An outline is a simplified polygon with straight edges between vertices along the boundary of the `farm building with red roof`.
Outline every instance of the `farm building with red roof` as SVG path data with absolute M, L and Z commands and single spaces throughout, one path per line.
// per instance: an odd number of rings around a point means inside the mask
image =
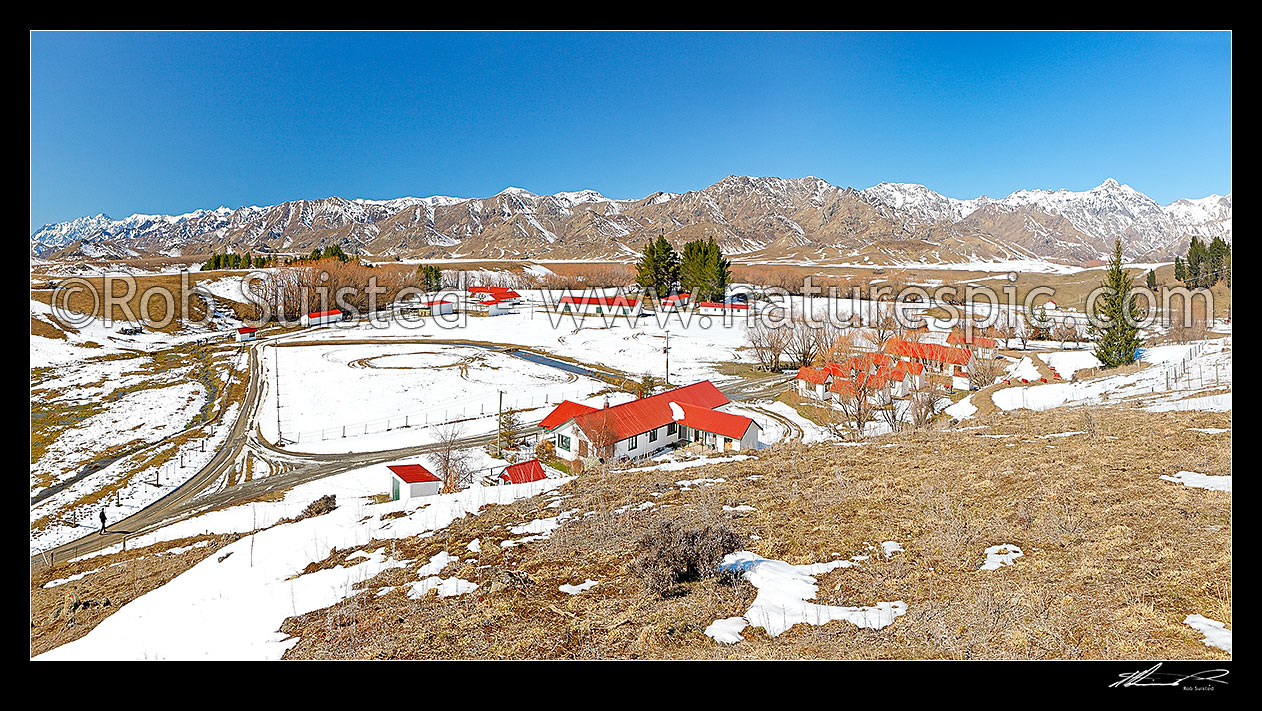
M 305 327 L 334 323 L 342 321 L 344 317 L 343 312 L 335 309 L 324 311 L 314 312 L 301 316 L 301 325 Z
M 241 342 L 248 341 L 252 341 L 256 339 L 257 331 L 258 329 L 254 327 L 242 327 L 237 329 L 236 341 Z
M 632 300 L 624 296 L 573 296 L 567 295 L 560 298 L 557 305 L 557 310 L 563 313 L 575 313 L 583 315 L 618 315 L 636 317 L 642 315 L 642 303 L 641 299 Z
M 423 496 L 430 496 L 440 493 L 442 485 L 441 479 L 421 464 L 398 464 L 386 466 L 390 476 L 391 500 L 403 500 Z
M 537 458 L 507 466 L 499 477 L 502 483 L 513 484 L 528 483 L 548 478 L 541 463 Z
M 730 402 L 709 380 L 652 396 L 610 407 L 596 408 L 569 401 L 561 402 L 539 425 L 552 435 L 558 455 L 566 459 L 584 459 L 593 455 L 615 460 L 640 458 L 681 442 L 696 442 L 720 450 L 757 449 L 760 426 L 751 418 L 717 410 Z

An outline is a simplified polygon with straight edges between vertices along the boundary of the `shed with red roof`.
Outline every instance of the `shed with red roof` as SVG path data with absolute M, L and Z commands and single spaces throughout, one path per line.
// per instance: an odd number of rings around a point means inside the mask
M 537 458 L 527 461 L 509 465 L 499 476 L 501 483 L 512 484 L 528 483 L 548 478 L 541 463 Z
M 390 473 L 391 489 L 391 500 L 396 501 L 425 496 L 431 496 L 441 492 L 442 482 L 440 478 L 421 464 L 396 464 L 386 466 Z

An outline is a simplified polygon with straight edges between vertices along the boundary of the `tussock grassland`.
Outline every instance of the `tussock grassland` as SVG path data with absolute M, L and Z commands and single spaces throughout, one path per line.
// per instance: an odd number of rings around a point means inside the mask
M 241 536 L 235 534 L 226 536 L 198 536 L 165 542 L 144 548 L 90 558 L 32 571 L 30 616 L 31 628 L 31 657 L 82 637 L 125 604 L 164 584 Z M 42 586 L 83 573 L 90 573 L 84 577 L 47 588 Z
M 968 421 L 971 428 L 884 436 L 859 446 L 785 444 L 759 453 L 758 458 L 677 471 L 587 473 L 559 490 L 559 507 L 549 495 L 484 510 L 428 537 L 367 544 L 365 551 L 383 546 L 396 559 L 416 559 L 410 568 L 387 571 L 362 585 L 367 590 L 333 607 L 287 620 L 281 630 L 301 638 L 287 658 L 991 658 L 995 659 L 1226 658 L 1181 621 L 1193 612 L 1231 624 L 1231 495 L 1182 486 L 1157 477 L 1185 470 L 1220 476 L 1231 472 L 1230 435 L 1205 435 L 1190 427 L 1230 427 L 1230 414 L 1095 408 L 1011 413 Z M 702 633 L 713 620 L 745 613 L 756 592 L 747 582 L 713 578 L 685 582 L 659 595 L 631 570 L 638 542 L 657 523 L 668 518 L 688 527 L 728 525 L 759 555 L 800 565 L 870 554 L 860 565 L 820 575 L 817 602 L 849 606 L 904 599 L 910 610 L 884 630 L 860 630 L 845 622 L 796 626 L 775 639 L 748 627 L 740 645 L 720 645 Z M 441 573 L 479 583 L 469 596 L 410 600 L 400 586 L 377 598 L 376 590 L 417 580 L 415 568 L 444 549 L 462 560 Z M 515 537 L 507 527 L 577 509 L 548 540 L 502 549 L 498 542 Z M 980 571 L 985 547 L 1006 543 L 1020 546 L 1026 555 L 998 571 Z M 573 597 L 556 589 L 589 578 L 600 584 Z M 725 478 L 721 485 L 682 487 L 677 480 Z M 905 550 L 885 559 L 878 545 L 897 540 Z M 344 561 L 351 551 L 336 551 L 314 570 Z M 645 511 L 616 509 L 649 501 L 656 504 Z M 481 538 L 482 554 L 465 550 L 472 539 Z M 751 512 L 723 511 L 743 503 Z

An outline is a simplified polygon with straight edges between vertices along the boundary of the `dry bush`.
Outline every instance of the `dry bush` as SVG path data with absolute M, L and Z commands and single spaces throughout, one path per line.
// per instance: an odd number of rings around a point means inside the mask
M 632 570 L 651 591 L 661 594 L 679 583 L 715 577 L 719 574 L 718 566 L 724 556 L 741 548 L 745 543 L 732 529 L 724 525 L 708 525 L 698 528 L 687 528 L 673 520 L 668 519 L 661 522 L 640 540 L 636 548 L 638 556 L 631 566 Z
M 300 520 L 329 513 L 337 508 L 336 495 L 330 494 L 321 497 L 311 502 L 300 514 L 296 520 Z

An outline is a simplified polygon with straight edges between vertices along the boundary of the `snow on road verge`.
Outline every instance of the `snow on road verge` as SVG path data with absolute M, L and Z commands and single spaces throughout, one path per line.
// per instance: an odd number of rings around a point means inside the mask
M 882 629 L 906 612 L 908 605 L 904 601 L 880 602 L 873 606 L 855 607 L 834 606 L 808 602 L 816 596 L 819 588 L 815 577 L 835 569 L 855 565 L 853 561 L 838 561 L 809 565 L 792 565 L 783 561 L 766 559 L 749 551 L 738 551 L 724 557 L 719 570 L 738 572 L 759 591 L 755 600 L 744 616 L 717 620 L 705 629 L 705 633 L 719 642 L 731 644 L 744 639 L 739 633 L 747 625 L 763 628 L 770 636 L 775 637 L 799 623 L 821 625 L 840 619 L 864 629 Z

